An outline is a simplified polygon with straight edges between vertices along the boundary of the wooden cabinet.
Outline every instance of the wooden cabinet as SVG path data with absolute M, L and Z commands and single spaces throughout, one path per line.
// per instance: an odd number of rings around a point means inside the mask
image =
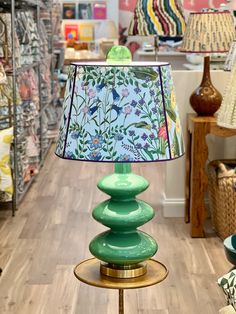
M 228 129 L 218 126 L 215 117 L 201 117 L 194 114 L 188 114 L 187 119 L 187 129 L 188 133 L 187 136 L 186 159 L 186 178 L 185 191 L 186 197 L 185 220 L 186 222 L 190 222 L 190 232 L 192 237 L 204 237 L 204 224 L 206 216 L 206 211 L 204 202 L 204 198 L 208 183 L 205 171 L 206 162 L 208 158 L 208 147 L 206 141 L 206 135 L 211 134 L 222 137 L 228 137 L 236 135 L 236 130 Z

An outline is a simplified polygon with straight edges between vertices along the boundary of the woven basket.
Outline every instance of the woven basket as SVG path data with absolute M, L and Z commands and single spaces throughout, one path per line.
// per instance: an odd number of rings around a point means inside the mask
M 210 207 L 213 226 L 218 236 L 222 239 L 224 239 L 229 236 L 236 232 L 236 171 L 235 173 L 236 165 L 236 160 L 216 160 L 209 163 L 208 168 L 208 173 L 209 201 Z

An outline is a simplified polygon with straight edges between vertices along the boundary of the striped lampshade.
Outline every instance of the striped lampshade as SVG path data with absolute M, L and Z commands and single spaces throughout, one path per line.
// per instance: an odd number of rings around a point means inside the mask
M 131 23 L 128 31 L 129 35 L 139 35 L 143 36 L 154 35 L 156 34 L 160 36 L 172 36 L 176 37 L 183 36 L 185 29 L 185 20 L 183 14 L 182 8 L 181 1 L 177 0 L 137 0 L 137 3 Z

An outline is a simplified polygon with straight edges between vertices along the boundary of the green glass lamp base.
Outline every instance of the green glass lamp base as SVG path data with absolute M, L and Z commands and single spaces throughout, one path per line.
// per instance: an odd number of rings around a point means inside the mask
M 152 257 L 157 252 L 157 243 L 151 236 L 137 229 L 140 226 L 152 219 L 154 215 L 154 211 L 151 206 L 144 202 L 136 199 L 136 195 L 146 190 L 149 185 L 148 181 L 142 177 L 131 173 L 131 168 L 130 164 L 115 164 L 115 173 L 104 177 L 98 183 L 98 188 L 112 197 L 98 205 L 93 211 L 93 218 L 111 229 L 98 235 L 91 242 L 89 248 L 91 253 L 100 260 L 112 266 L 111 269 L 129 269 L 140 268 L 137 265 Z M 140 275 L 140 271 L 136 273 Z M 141 267 L 143 272 L 144 267 Z

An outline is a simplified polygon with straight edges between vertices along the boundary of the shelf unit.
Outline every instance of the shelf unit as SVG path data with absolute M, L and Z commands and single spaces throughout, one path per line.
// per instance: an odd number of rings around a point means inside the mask
M 87 3 L 85 4 L 89 3 L 92 5 L 95 3 L 106 3 L 107 11 L 107 18 L 105 19 L 75 19 L 63 19 L 62 24 L 62 33 L 64 37 L 64 25 L 67 24 L 77 24 L 79 28 L 80 23 L 81 24 L 93 24 L 94 26 L 94 40 L 90 41 L 91 43 L 96 41 L 100 38 L 96 38 L 96 30 L 95 28 L 102 23 L 107 20 L 111 20 L 114 21 L 116 27 L 118 32 L 119 26 L 119 0 L 71 0 L 67 1 L 63 1 L 66 3 L 74 3 L 76 6 L 76 11 L 78 14 L 78 4 Z M 79 38 L 78 42 L 88 42 L 86 41 L 80 41 L 80 39 Z M 118 34 L 117 32 L 117 37 L 118 39 Z
M 6 11 L 11 12 L 11 30 L 12 56 L 11 60 L 12 64 L 12 70 L 6 72 L 7 75 L 12 77 L 12 97 L 13 101 L 12 108 L 9 109 L 9 114 L 0 119 L 1 120 L 8 120 L 10 125 L 14 125 L 14 138 L 12 158 L 13 178 L 13 183 L 14 191 L 12 201 L 12 214 L 14 217 L 16 208 L 25 195 L 31 185 L 35 179 L 37 175 L 31 176 L 28 182 L 22 182 L 23 186 L 23 190 L 19 192 L 18 186 L 19 176 L 18 177 L 19 169 L 17 151 L 18 146 L 22 140 L 18 133 L 19 122 L 17 116 L 18 115 L 17 108 L 17 77 L 26 71 L 33 69 L 37 73 L 38 85 L 38 91 L 39 105 L 37 118 L 39 123 L 39 131 L 38 135 L 40 144 L 39 147 L 39 155 L 38 168 L 42 167 L 46 156 L 53 140 L 48 140 L 48 144 L 46 148 L 43 144 L 44 137 L 43 130 L 43 117 L 47 108 L 51 104 L 55 104 L 54 93 L 54 77 L 53 54 L 53 28 L 52 13 L 53 1 L 29 0 L 19 1 L 21 0 L 5 0 L 0 5 Z M 41 74 L 43 70 L 42 65 L 42 60 L 28 64 L 22 65 L 21 67 L 17 68 L 15 57 L 16 49 L 16 43 L 14 39 L 14 35 L 16 30 L 16 23 L 15 19 L 17 10 L 33 10 L 38 32 L 39 35 L 40 26 L 40 15 L 43 10 L 50 10 L 50 16 L 51 38 L 48 38 L 48 54 L 50 58 L 50 74 L 51 78 L 50 95 L 49 99 L 44 100 L 41 92 L 42 80 Z

